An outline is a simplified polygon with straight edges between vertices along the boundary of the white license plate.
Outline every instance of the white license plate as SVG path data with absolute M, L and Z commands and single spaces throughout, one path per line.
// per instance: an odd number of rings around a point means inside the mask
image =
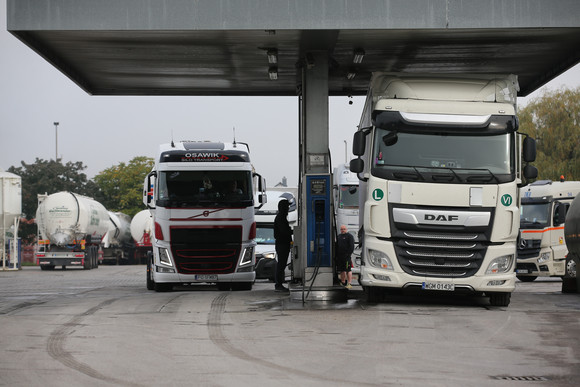
M 516 272 L 518 274 L 528 274 L 530 273 L 529 270 L 525 269 L 517 269 Z
M 454 284 L 452 283 L 429 282 L 423 282 L 422 285 L 422 289 L 425 290 L 430 290 L 449 291 L 454 291 Z
M 217 281 L 218 277 L 217 275 L 206 274 L 203 274 L 199 275 L 195 275 L 195 280 L 202 281 Z

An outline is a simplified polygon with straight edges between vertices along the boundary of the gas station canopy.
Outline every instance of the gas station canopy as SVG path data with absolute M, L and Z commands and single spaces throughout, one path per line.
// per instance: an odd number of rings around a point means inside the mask
M 365 95 L 372 71 L 452 73 L 518 74 L 521 89 L 519 95 L 527 95 L 580 61 L 580 1 L 572 0 L 213 0 L 108 0 L 7 0 L 7 29 L 89 93 L 95 95 L 212 95 L 295 96 L 301 83 L 301 67 L 316 65 L 310 52 L 329 52 L 329 95 Z

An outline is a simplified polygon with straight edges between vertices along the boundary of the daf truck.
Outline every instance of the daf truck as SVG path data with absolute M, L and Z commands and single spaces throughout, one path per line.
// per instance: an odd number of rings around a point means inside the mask
M 153 170 L 145 179 L 144 202 L 150 209 L 153 219 L 152 256 L 147 265 L 147 288 L 159 291 L 169 291 L 176 285 L 186 285 L 198 283 L 216 283 L 220 290 L 251 290 L 255 279 L 255 249 L 256 225 L 254 216 L 255 206 L 254 196 L 261 202 L 265 201 L 264 182 L 260 175 L 256 174 L 250 161 L 249 148 L 239 143 L 225 143 L 183 141 L 161 145 Z
M 539 180 L 522 189 L 521 198 L 520 233 L 518 242 L 516 275 L 518 279 L 524 282 L 534 281 L 538 277 L 564 277 L 566 266 L 566 257 L 568 250 L 565 242 L 564 227 L 568 210 L 573 200 L 580 192 L 580 182 L 572 181 L 562 181 L 554 182 L 550 180 Z
M 44 270 L 53 270 L 57 265 L 64 269 L 68 266 L 73 267 L 80 267 L 87 270 L 98 267 L 99 261 L 102 261 L 102 254 L 101 243 L 109 228 L 109 213 L 102 204 L 89 197 L 70 192 L 63 191 L 49 195 L 38 195 L 39 203 L 36 214 L 36 219 L 39 235 L 38 246 L 36 256 L 37 264 Z
M 488 296 L 492 306 L 508 306 L 515 286 L 516 243 L 519 227 L 519 187 L 524 185 L 526 179 L 537 177 L 537 168 L 527 164 L 523 167 L 520 154 L 526 163 L 535 160 L 535 140 L 517 133 L 516 101 L 518 85 L 516 76 L 373 73 L 358 131 L 354 134 L 353 153 L 359 157 L 351 161 L 350 170 L 358 174 L 360 180 L 360 203 L 363 247 L 359 282 L 367 293 L 368 301 L 378 301 L 389 289 L 413 289 L 454 293 L 465 292 Z

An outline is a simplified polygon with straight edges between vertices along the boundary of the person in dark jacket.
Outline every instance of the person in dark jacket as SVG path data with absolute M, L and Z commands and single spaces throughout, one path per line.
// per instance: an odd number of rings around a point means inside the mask
M 288 200 L 280 200 L 278 203 L 278 213 L 275 218 L 274 225 L 275 248 L 277 256 L 277 264 L 275 276 L 275 291 L 280 292 L 288 292 L 289 290 L 283 285 L 285 278 L 285 268 L 287 264 L 292 238 L 293 231 L 290 227 L 287 217 L 289 209 L 289 204 Z
M 352 283 L 352 274 L 351 269 L 352 265 L 351 256 L 354 250 L 354 238 L 349 232 L 348 234 L 346 225 L 341 225 L 340 229 L 340 233 L 337 238 L 336 259 L 336 263 L 338 271 L 340 274 L 341 285 L 345 286 L 348 289 L 352 288 L 351 281 Z

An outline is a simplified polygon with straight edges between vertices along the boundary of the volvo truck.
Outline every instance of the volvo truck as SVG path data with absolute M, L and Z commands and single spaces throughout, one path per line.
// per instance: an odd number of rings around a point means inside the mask
M 568 250 L 565 242 L 564 227 L 568 210 L 573 200 L 580 192 L 580 182 L 572 181 L 566 181 L 555 182 L 548 180 L 536 181 L 521 190 L 521 200 L 520 231 L 518 244 L 516 274 L 517 278 L 525 283 L 533 281 L 538 277 L 564 277 L 566 266 L 566 257 Z
M 366 292 L 369 301 L 379 301 L 389 289 L 413 289 L 454 293 L 465 292 L 488 296 L 492 306 L 508 306 L 515 286 L 516 242 L 519 229 L 519 186 L 524 186 L 526 179 L 537 177 L 537 169 L 527 163 L 535 160 L 535 140 L 517 133 L 516 101 L 518 85 L 516 76 L 469 75 L 441 75 L 390 73 L 373 73 L 358 131 L 354 134 L 353 153 L 359 157 L 351 161 L 350 170 L 358 174 L 360 180 L 360 203 L 363 246 L 359 281 Z M 520 153 L 527 165 L 522 166 Z
M 153 221 L 152 255 L 147 265 L 147 288 L 159 291 L 169 291 L 176 285 L 186 285 L 198 283 L 216 283 L 220 290 L 251 290 L 255 279 L 255 249 L 256 225 L 254 216 L 256 195 L 258 202 L 265 202 L 264 183 L 262 177 L 254 172 L 247 145 L 236 143 L 224 143 L 184 141 L 161 145 L 153 170 L 145 179 L 144 202 L 151 210 Z

